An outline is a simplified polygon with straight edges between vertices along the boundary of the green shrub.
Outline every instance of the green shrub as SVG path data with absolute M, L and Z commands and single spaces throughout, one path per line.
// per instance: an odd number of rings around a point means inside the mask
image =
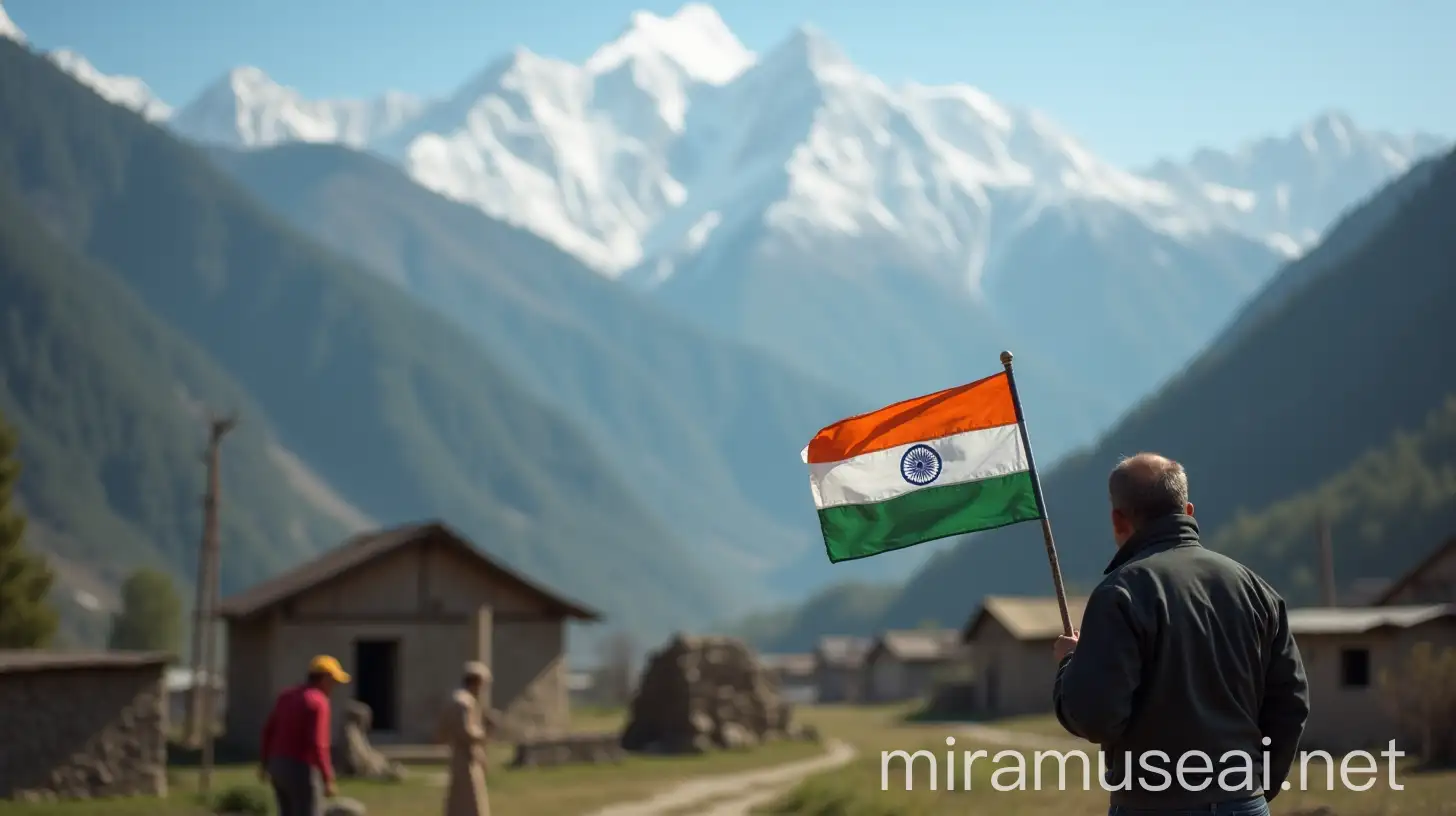
M 917 811 L 906 809 L 910 803 L 878 801 L 874 792 L 854 788 L 836 773 L 811 778 L 757 812 L 766 816 L 909 816 Z
M 271 810 L 269 797 L 262 789 L 254 787 L 236 786 L 223 791 L 216 797 L 213 808 L 214 813 L 241 816 L 269 816 Z

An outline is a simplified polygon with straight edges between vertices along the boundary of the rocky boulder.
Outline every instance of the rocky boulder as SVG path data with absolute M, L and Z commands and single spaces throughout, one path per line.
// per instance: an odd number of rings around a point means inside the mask
M 390 760 L 373 747 L 367 736 L 372 725 L 372 711 L 366 704 L 354 701 L 348 704 L 345 710 L 342 738 L 336 750 L 335 766 L 339 777 L 388 781 L 398 781 L 404 777 L 404 770 L 401 764 Z
M 772 676 L 759 662 L 752 650 L 740 640 L 726 637 L 691 637 L 678 634 L 649 658 L 630 708 L 628 723 L 622 734 L 621 746 L 627 751 L 659 753 L 698 753 L 715 748 L 745 749 L 786 732 L 789 727 L 789 709 L 782 703 Z

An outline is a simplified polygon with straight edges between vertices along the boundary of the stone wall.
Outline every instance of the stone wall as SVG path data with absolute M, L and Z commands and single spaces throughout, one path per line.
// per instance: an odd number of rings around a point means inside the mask
M 145 654 L 107 653 L 14 652 L 0 651 L 0 762 L 0 799 L 41 800 L 166 794 L 166 696 L 164 679 L 165 657 Z
M 563 735 L 570 730 L 570 709 L 565 660 L 565 626 L 561 621 L 505 622 L 497 620 L 494 629 L 490 664 L 494 675 L 490 696 L 490 706 L 502 713 L 502 737 L 513 740 L 543 739 Z

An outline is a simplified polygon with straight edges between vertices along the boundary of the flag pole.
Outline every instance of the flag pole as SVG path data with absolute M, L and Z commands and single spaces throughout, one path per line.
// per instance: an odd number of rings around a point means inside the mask
M 1052 531 L 1040 481 L 1033 454 L 1026 423 L 1012 368 L 1013 354 L 1009 351 L 1001 351 L 1000 358 L 1006 373 L 1011 397 L 1014 407 L 1021 439 L 1027 457 L 1028 469 L 1032 482 L 1034 498 L 1040 517 L 1043 536 L 1065 635 L 1072 636 L 1073 629 Z

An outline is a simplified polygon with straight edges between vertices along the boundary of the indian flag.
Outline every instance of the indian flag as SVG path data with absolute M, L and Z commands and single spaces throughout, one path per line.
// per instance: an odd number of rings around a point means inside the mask
M 1005 372 L 965 385 L 905 401 L 831 425 L 819 431 L 800 455 L 809 467 L 812 493 L 831 563 L 862 558 L 953 535 L 975 532 L 1041 518 L 1028 456 L 1023 442 L 1009 374 Z

